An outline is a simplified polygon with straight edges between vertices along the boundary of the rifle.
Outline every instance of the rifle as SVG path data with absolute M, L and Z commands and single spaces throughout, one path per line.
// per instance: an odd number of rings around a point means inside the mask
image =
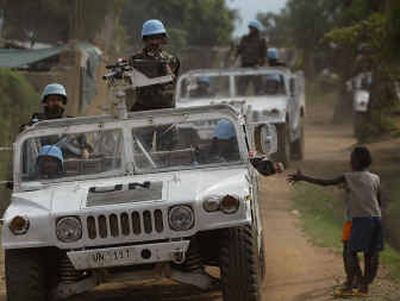
M 110 90 L 112 94 L 113 114 L 116 118 L 127 119 L 126 96 L 126 90 L 130 89 L 134 89 L 162 84 L 172 83 L 174 80 L 174 74 L 167 74 L 159 76 L 158 74 L 154 74 L 153 70 L 168 70 L 165 68 L 166 62 L 150 60 L 140 59 L 133 60 L 131 64 L 128 61 L 120 59 L 115 63 L 105 67 L 110 71 L 103 76 L 103 80 L 107 81 Z

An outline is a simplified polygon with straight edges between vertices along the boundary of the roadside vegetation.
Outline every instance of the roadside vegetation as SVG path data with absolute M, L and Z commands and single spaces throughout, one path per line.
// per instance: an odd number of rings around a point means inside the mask
M 21 74 L 5 69 L 0 69 L 0 147 L 10 147 L 16 135 L 18 134 L 20 125 L 27 122 L 32 113 L 39 107 L 39 97 L 30 84 Z M 10 179 L 11 175 L 11 152 L 7 151 L 0 151 L 0 180 Z M 9 198 L 8 195 L 8 191 L 5 190 L 3 184 L 0 187 L 0 212 L 2 212 Z
M 369 110 L 361 132 L 358 138 L 361 142 L 375 140 L 379 137 L 393 134 L 393 114 L 399 107 L 400 57 L 399 47 L 400 39 L 400 2 L 396 0 L 323 0 L 319 1 L 297 0 L 288 0 L 286 7 L 278 14 L 268 13 L 257 16 L 266 26 L 271 45 L 287 48 L 295 48 L 297 52 L 297 66 L 304 70 L 309 80 L 314 80 L 324 73 L 336 76 L 339 83 L 339 96 L 336 101 L 335 112 L 332 120 L 337 123 L 352 118 L 352 106 L 351 95 L 346 89 L 346 82 L 360 72 L 372 72 L 371 96 Z

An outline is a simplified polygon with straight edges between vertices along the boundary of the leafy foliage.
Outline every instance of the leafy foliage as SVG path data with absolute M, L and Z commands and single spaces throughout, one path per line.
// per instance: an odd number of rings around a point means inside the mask
M 27 122 L 34 109 L 39 106 L 39 97 L 23 75 L 6 69 L 0 69 L 0 105 L 2 109 L 0 111 L 0 146 L 10 145 L 18 132 L 19 126 L 20 125 Z
M 0 69 L 0 146 L 11 146 L 13 141 L 19 130 L 20 125 L 27 122 L 32 113 L 39 103 L 39 95 L 36 94 L 33 88 L 22 75 L 6 69 Z M 2 152 L 0 154 L 0 181 L 11 178 L 11 152 Z M 6 201 L 9 197 L 9 192 L 4 189 L 3 186 L 0 186 L 0 198 L 2 202 L 0 205 L 0 212 L 2 212 L 6 205 Z
M 398 98 L 394 90 L 394 80 L 399 81 L 400 45 L 400 1 L 396 0 L 318 0 L 314 1 L 302 0 L 288 0 L 286 7 L 278 14 L 261 14 L 257 17 L 266 25 L 271 42 L 278 46 L 296 48 L 302 55 L 303 67 L 309 77 L 314 78 L 323 68 L 332 71 L 339 75 L 340 83 L 339 90 L 341 90 L 334 116 L 343 117 L 347 112 L 351 112 L 351 97 L 345 88 L 345 82 L 358 73 L 368 71 L 373 73 L 373 81 L 368 121 L 365 125 L 367 136 L 376 136 L 391 128 L 391 121 L 387 117 L 398 104 Z M 317 67 L 316 62 L 324 62 Z
M 227 8 L 223 0 L 194 0 L 190 1 L 178 0 L 168 0 L 164 1 L 150 0 L 145 0 L 138 3 L 135 1 L 127 1 L 124 11 L 123 17 L 123 21 L 130 35 L 137 44 L 141 41 L 140 32 L 142 24 L 148 19 L 158 18 L 164 22 L 167 28 L 171 41 L 171 45 L 175 45 L 175 49 L 181 49 L 187 45 L 206 46 L 210 46 L 227 44 L 230 40 L 232 31 L 234 27 L 235 13 Z
M 379 13 L 374 13 L 366 19 L 355 24 L 347 27 L 336 28 L 329 32 L 324 36 L 324 40 L 343 46 L 356 48 L 361 45 L 370 49 L 374 53 L 382 52 L 386 47 L 384 42 L 387 37 L 386 24 L 386 19 L 384 15 Z
M 91 40 L 101 27 L 107 14 L 120 4 L 121 0 L 37 0 L 33 1 L 29 0 L 21 0 L 17 1 L 5 1 L 1 8 L 5 10 L 5 31 L 6 37 L 12 38 L 27 39 L 27 32 L 32 31 L 35 35 L 37 40 L 44 42 L 51 42 L 66 41 L 72 37 Z

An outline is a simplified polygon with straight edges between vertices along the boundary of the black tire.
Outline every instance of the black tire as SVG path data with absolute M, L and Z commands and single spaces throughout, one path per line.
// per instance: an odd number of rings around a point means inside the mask
M 250 226 L 244 226 L 225 230 L 224 236 L 222 241 L 220 262 L 223 298 L 224 301 L 261 301 L 261 279 L 259 263 L 259 258 L 256 235 Z
M 45 271 L 43 262 L 38 250 L 30 249 L 24 249 L 20 250 L 5 250 L 5 267 L 6 277 L 7 299 L 9 301 L 47 301 L 47 292 L 45 282 Z
M 294 160 L 303 160 L 304 156 L 304 124 L 302 118 L 300 121 L 300 137 L 292 143 L 291 148 L 291 158 Z
M 290 149 L 290 139 L 288 130 L 286 124 L 278 124 L 276 125 L 277 129 L 278 151 L 275 155 L 273 159 L 277 161 L 282 162 L 287 168 L 289 165 L 291 152 Z

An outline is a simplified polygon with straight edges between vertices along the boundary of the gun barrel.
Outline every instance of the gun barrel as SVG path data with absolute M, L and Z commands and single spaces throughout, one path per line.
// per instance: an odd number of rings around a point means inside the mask
M 120 79 L 122 77 L 122 73 L 121 70 L 114 70 L 112 71 L 107 73 L 102 77 L 104 81 L 105 80 Z

